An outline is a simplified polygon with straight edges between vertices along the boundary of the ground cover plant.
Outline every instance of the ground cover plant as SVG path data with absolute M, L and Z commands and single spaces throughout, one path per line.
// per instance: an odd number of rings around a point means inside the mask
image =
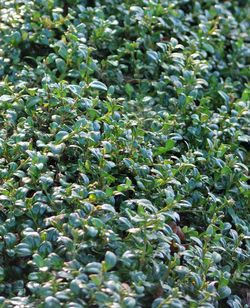
M 87 307 L 151 307 L 156 308 L 175 307 L 249 307 L 250 285 L 249 130 L 249 104 L 250 100 L 249 67 L 250 54 L 249 11 L 248 1 L 190 0 L 11 0 L 0 1 L 0 307 L 66 307 L 70 308 Z

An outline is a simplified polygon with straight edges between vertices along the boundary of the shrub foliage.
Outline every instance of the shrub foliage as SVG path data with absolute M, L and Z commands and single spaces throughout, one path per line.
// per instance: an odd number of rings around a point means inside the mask
M 179 307 L 243 307 L 247 304 L 250 276 L 249 183 L 249 107 L 250 97 L 249 74 L 249 1 L 189 0 L 7 0 L 0 2 L 0 287 L 0 307 L 110 307 L 115 308 L 150 307 L 154 308 Z

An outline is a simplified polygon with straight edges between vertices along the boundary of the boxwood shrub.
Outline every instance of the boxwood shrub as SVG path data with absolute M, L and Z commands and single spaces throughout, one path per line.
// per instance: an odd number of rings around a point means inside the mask
M 78 308 L 83 307 L 100 307 L 121 308 L 144 307 L 160 308 L 173 307 L 248 307 L 250 295 L 250 220 L 249 195 L 250 102 L 249 63 L 250 57 L 249 8 L 248 1 L 240 0 L 45 0 L 0 0 L 0 307 Z

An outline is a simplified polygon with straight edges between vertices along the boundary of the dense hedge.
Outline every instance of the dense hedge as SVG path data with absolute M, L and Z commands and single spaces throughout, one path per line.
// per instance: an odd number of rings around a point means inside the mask
M 246 307 L 249 300 L 250 261 L 249 156 L 249 116 L 250 88 L 249 84 L 250 36 L 248 1 L 190 0 L 20 0 L 0 1 L 0 291 L 0 307 L 109 307 L 113 308 L 150 307 Z

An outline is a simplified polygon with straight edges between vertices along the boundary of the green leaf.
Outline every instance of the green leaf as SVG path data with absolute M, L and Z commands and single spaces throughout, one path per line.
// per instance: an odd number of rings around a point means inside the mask
M 32 252 L 30 248 L 30 247 L 31 246 L 26 243 L 21 243 L 17 245 L 16 248 L 16 254 L 20 257 L 24 257 L 31 256 L 32 254 Z
M 27 105 L 28 108 L 30 108 L 35 106 L 41 102 L 41 98 L 37 96 L 33 97 L 32 98 L 28 100 Z
M 230 101 L 230 98 L 229 97 L 225 92 L 220 90 L 219 92 L 218 90 L 219 95 L 222 97 L 226 104 L 227 102 L 227 105 Z
M 227 286 L 223 286 L 225 287 L 219 288 L 218 293 L 219 293 L 219 297 L 220 299 L 224 299 L 228 297 L 228 295 L 229 297 L 231 293 L 231 289 Z
M 91 280 L 92 281 L 93 281 L 95 285 L 100 286 L 102 282 L 102 280 L 101 275 L 99 275 L 93 274 L 89 276 Z
M 105 211 L 107 211 L 111 212 L 115 214 L 116 212 L 113 206 L 109 204 L 102 204 L 104 205 L 100 205 L 99 208 Z
M 164 147 L 158 147 L 155 152 L 154 155 L 161 155 L 166 153 L 170 151 L 174 148 L 175 144 L 175 141 L 171 139 L 167 140 L 167 141 Z
M 108 90 L 106 85 L 103 83 L 99 81 L 92 81 L 89 85 L 89 87 L 94 89 L 106 91 Z
M 147 50 L 147 55 L 149 59 L 150 60 L 154 62 L 158 62 L 159 60 L 159 58 L 158 53 L 152 50 L 148 51 Z
M 92 263 L 88 263 L 85 268 L 85 270 L 88 274 L 89 273 L 97 274 L 101 272 L 102 267 L 101 263 L 95 262 L 90 262 Z
M 56 134 L 55 139 L 57 142 L 59 141 L 62 141 L 67 138 L 67 137 L 69 133 L 66 131 L 60 131 Z
M 49 296 L 45 298 L 44 307 L 47 308 L 57 308 L 61 307 L 60 302 L 57 298 L 50 296 Z
M 60 56 L 66 60 L 68 55 L 68 52 L 65 46 L 62 45 L 59 49 L 58 52 Z
M 124 307 L 128 308 L 132 308 L 136 306 L 136 300 L 132 297 L 126 297 L 123 299 L 123 303 Z
M 64 60 L 60 58 L 57 58 L 56 61 L 56 66 L 60 73 L 61 73 L 65 72 L 66 68 L 66 64 Z
M 210 44 L 203 42 L 202 47 L 203 45 L 204 49 L 212 54 L 215 52 L 213 46 Z
M 109 296 L 103 292 L 97 291 L 95 294 L 95 298 L 98 303 L 102 303 L 103 304 L 109 301 Z
M 81 96 L 81 93 L 82 87 L 81 87 L 77 85 L 69 85 L 68 88 L 73 94 L 79 97 Z
M 113 268 L 116 264 L 117 263 L 117 259 L 116 255 L 112 252 L 111 251 L 107 251 L 105 255 L 105 263 L 107 270 L 109 270 Z
M 48 145 L 48 146 L 50 150 L 53 154 L 58 155 L 62 153 L 65 148 L 66 147 L 64 143 L 62 143 L 57 145 L 51 144 Z
M 13 101 L 15 97 L 10 95 L 3 95 L 1 96 L 0 97 L 0 102 L 12 102 Z

